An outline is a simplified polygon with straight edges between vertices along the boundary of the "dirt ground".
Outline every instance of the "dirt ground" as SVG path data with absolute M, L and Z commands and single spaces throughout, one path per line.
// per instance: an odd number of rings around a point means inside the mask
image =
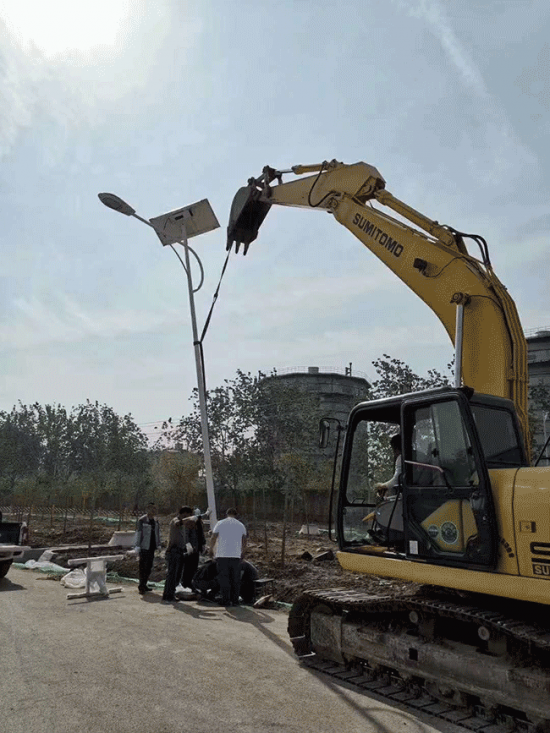
M 376 592 L 400 592 L 408 585 L 402 582 L 355 574 L 342 569 L 334 557 L 327 559 L 315 559 L 320 555 L 337 549 L 337 545 L 329 540 L 326 532 L 316 536 L 299 535 L 300 525 L 287 526 L 284 565 L 282 561 L 282 523 L 269 523 L 267 527 L 267 550 L 266 554 L 264 526 L 249 527 L 249 538 L 246 559 L 256 566 L 261 578 L 273 578 L 274 601 L 291 604 L 303 590 L 326 588 L 359 588 Z M 62 522 L 52 524 L 49 519 L 32 518 L 29 528 L 30 532 L 29 544 L 33 547 L 57 547 L 71 545 L 107 544 L 119 524 L 95 520 L 91 528 L 87 519 L 71 521 L 63 532 Z M 109 568 L 123 577 L 138 578 L 137 559 L 126 559 L 112 564 Z M 156 559 L 150 580 L 154 582 L 164 581 L 166 573 L 166 565 L 161 553 Z M 83 555 L 82 550 L 74 550 L 58 556 L 56 562 L 63 565 L 65 560 Z M 168 523 L 172 517 L 159 517 L 163 541 L 168 535 Z M 124 523 L 120 529 L 128 531 L 134 528 L 134 521 Z M 308 552 L 312 559 L 301 557 Z M 121 551 L 113 548 L 113 555 Z

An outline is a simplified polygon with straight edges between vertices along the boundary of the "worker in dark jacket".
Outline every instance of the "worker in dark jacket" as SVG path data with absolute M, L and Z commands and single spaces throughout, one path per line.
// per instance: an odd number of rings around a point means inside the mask
M 198 567 L 200 556 L 204 550 L 206 542 L 201 518 L 199 514 L 193 513 L 191 506 L 184 506 L 179 510 L 184 512 L 183 518 L 194 518 L 195 522 L 187 522 L 184 526 L 184 539 L 187 551 L 183 557 L 183 564 L 180 582 L 184 588 L 192 588 L 192 581 Z
M 139 554 L 139 581 L 138 590 L 141 595 L 152 589 L 146 585 L 152 570 L 155 551 L 161 549 L 160 527 L 157 519 L 155 518 L 156 508 L 154 503 L 150 502 L 147 506 L 147 513 L 142 516 L 138 519 L 134 544 L 136 550 Z
M 186 531 L 196 524 L 197 518 L 191 516 L 191 512 L 189 507 L 184 506 L 179 509 L 178 515 L 171 520 L 169 537 L 167 549 L 165 555 L 167 563 L 167 574 L 165 582 L 162 601 L 167 602 L 172 602 L 176 600 L 175 593 L 182 571 L 183 564 L 186 558 L 191 551 L 191 545 L 186 542 Z
M 192 582 L 192 589 L 203 598 L 214 601 L 219 592 L 219 584 L 217 578 L 217 566 L 215 560 L 210 560 L 200 566 L 193 577 Z

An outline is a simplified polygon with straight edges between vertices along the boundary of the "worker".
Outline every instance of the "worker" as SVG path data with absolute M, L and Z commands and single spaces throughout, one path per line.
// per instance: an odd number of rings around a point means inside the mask
M 28 525 L 26 521 L 22 521 L 20 530 L 19 543 L 21 545 L 27 545 L 29 541 L 29 530 Z M 1 516 L 0 519 L 1 522 Z
M 217 569 L 216 560 L 212 559 L 200 565 L 193 577 L 191 586 L 193 591 L 197 593 L 199 597 L 207 600 L 214 601 L 219 593 L 219 584 L 217 578 Z
M 152 570 L 155 551 L 161 547 L 160 530 L 159 521 L 155 518 L 156 508 L 154 502 L 148 502 L 145 514 L 138 518 L 134 543 L 135 549 L 139 556 L 139 578 L 138 593 L 143 594 L 153 589 L 147 585 L 147 583 Z
M 251 605 L 254 601 L 256 591 L 255 582 L 259 576 L 258 570 L 256 568 L 252 563 L 243 559 L 241 562 L 241 570 L 240 593 L 241 598 L 244 604 Z
M 227 510 L 225 519 L 218 522 L 213 529 L 208 552 L 213 556 L 216 545 L 216 559 L 221 595 L 221 605 L 232 606 L 239 604 L 240 582 L 240 563 L 246 547 L 246 527 L 236 519 L 236 510 L 231 508 Z
M 199 559 L 205 548 L 206 542 L 200 512 L 194 512 L 190 506 L 185 506 L 180 509 L 180 512 L 184 511 L 184 517 L 189 518 L 193 517 L 193 521 L 184 524 L 184 540 L 188 551 L 184 554 L 180 580 L 181 584 L 184 588 L 192 588 L 192 581 L 198 567 Z
M 165 556 L 167 564 L 167 572 L 162 599 L 165 602 L 171 602 L 176 600 L 175 595 L 175 591 L 182 571 L 184 556 L 187 552 L 184 531 L 183 527 L 184 523 L 184 519 L 191 514 L 186 511 L 191 508 L 183 506 L 178 510 L 178 515 L 171 520 L 169 527 L 169 538 Z
M 194 576 L 192 582 L 192 588 L 200 597 L 214 602 L 219 593 L 220 588 L 217 576 L 217 566 L 215 560 L 210 560 L 200 566 Z M 259 573 L 253 564 L 245 560 L 241 560 L 240 573 L 241 578 L 240 589 L 240 596 L 243 602 L 248 605 L 253 603 L 256 591 L 255 586 L 255 580 L 257 580 Z
M 392 449 L 394 459 L 395 469 L 393 476 L 388 481 L 375 484 L 375 488 L 379 497 L 386 498 L 396 495 L 399 484 L 399 480 L 402 472 L 402 449 L 401 436 L 399 433 L 392 436 L 390 440 L 390 445 Z

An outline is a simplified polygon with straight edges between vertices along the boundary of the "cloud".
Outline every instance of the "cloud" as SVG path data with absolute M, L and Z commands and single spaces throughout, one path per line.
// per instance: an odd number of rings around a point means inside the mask
M 389 298 L 390 293 L 399 291 L 403 286 L 391 271 L 377 267 L 373 271 L 358 274 L 326 275 L 314 277 L 288 277 L 271 279 L 269 290 L 265 291 L 265 282 L 258 281 L 255 285 L 249 286 L 245 295 L 234 292 L 227 294 L 226 301 L 231 303 L 231 316 L 255 325 L 255 330 L 264 333 L 269 330 L 293 324 L 293 331 L 301 323 L 305 323 L 309 329 L 311 319 L 319 318 L 321 312 L 323 321 L 330 322 L 335 318 L 340 319 L 351 309 L 356 313 L 371 295 L 384 292 Z
M 502 106 L 489 90 L 481 72 L 454 30 L 446 14 L 444 5 L 438 0 L 419 0 L 414 4 L 405 3 L 401 0 L 393 0 L 399 7 L 408 11 L 409 15 L 423 20 L 439 42 L 445 55 L 456 72 L 463 87 L 477 102 L 468 127 L 473 153 L 470 162 L 470 167 L 473 173 L 485 183 L 498 183 L 506 172 L 521 165 L 523 169 L 538 167 L 538 161 L 532 151 L 521 144 Z
M 2 69 L 0 79 L 0 157 L 6 154 L 12 147 L 20 130 L 30 125 L 32 118 L 34 88 L 37 74 L 33 73 L 32 65 L 25 70 L 25 60 L 20 53 L 5 53 L 11 45 L 9 35 L 0 22 L 0 47 L 4 51 L 0 57 Z
M 154 313 L 144 310 L 86 309 L 66 294 L 58 293 L 47 302 L 36 297 L 28 298 L 17 298 L 12 301 L 12 307 L 16 316 L 9 322 L 4 322 L 0 327 L 0 340 L 10 349 L 25 349 L 53 343 L 63 343 L 80 342 L 89 338 L 99 338 L 110 339 L 126 335 L 152 332 L 181 322 L 183 316 L 182 311 L 168 307 Z
M 445 15 L 440 4 L 435 0 L 419 0 L 416 6 L 411 8 L 410 13 L 425 20 L 431 28 L 434 34 L 439 40 L 444 51 L 458 72 L 465 86 L 475 93 L 479 97 L 487 101 L 492 101 L 480 72 L 460 42 Z

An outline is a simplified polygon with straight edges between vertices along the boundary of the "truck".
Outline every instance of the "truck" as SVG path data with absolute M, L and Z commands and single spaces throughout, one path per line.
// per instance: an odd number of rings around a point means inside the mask
M 0 580 L 6 576 L 14 560 L 22 559 L 25 552 L 31 548 L 21 545 L 22 533 L 23 524 L 18 522 L 4 521 L 0 520 Z
M 550 468 L 531 464 L 527 406 L 528 390 L 527 345 L 515 303 L 493 270 L 486 239 L 434 221 L 391 194 L 377 168 L 363 162 L 348 165 L 335 160 L 282 170 L 267 166 L 235 194 L 229 217 L 227 247 L 246 254 L 272 206 L 291 206 L 327 212 L 356 237 L 430 307 L 442 323 L 455 347 L 454 385 L 357 404 L 352 410 L 346 424 L 336 506 L 337 558 L 342 568 L 357 573 L 412 582 L 401 595 L 337 589 L 304 592 L 292 606 L 289 617 L 289 634 L 298 658 L 351 680 L 360 679 L 372 689 L 391 689 L 400 701 L 426 699 L 457 722 L 479 714 L 493 730 L 517 729 L 540 733 L 550 731 Z M 401 435 L 402 467 L 396 494 L 378 504 L 373 479 L 374 451 L 394 434 Z M 466 244 L 478 247 L 475 257 Z M 288 173 L 297 177 L 283 182 Z

